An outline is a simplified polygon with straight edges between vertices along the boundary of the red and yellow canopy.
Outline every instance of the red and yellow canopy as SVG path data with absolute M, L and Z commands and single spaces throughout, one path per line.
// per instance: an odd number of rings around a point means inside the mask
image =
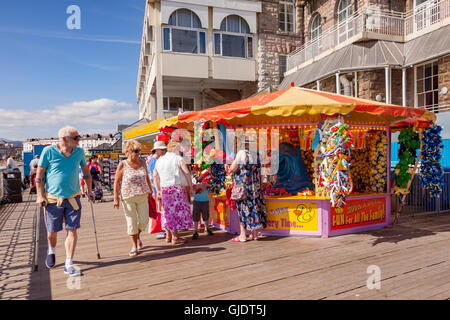
M 351 124 L 369 124 L 388 125 L 392 127 L 412 125 L 427 126 L 435 121 L 436 117 L 433 113 L 421 108 L 405 107 L 325 92 L 293 87 L 290 88 L 199 111 L 179 115 L 161 122 L 160 127 L 175 125 L 184 126 L 195 121 L 213 121 L 226 120 L 231 124 L 266 124 L 312 122 L 320 121 L 323 116 L 345 115 L 345 122 Z

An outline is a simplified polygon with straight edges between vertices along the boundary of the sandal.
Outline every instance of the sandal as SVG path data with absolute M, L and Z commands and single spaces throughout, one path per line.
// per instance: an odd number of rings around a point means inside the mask
M 251 240 L 255 240 L 255 241 L 259 240 L 258 236 L 253 237 L 253 234 L 251 234 L 248 239 Z
M 145 247 L 144 246 L 141 240 L 139 238 L 138 243 L 138 249 L 141 250 Z
M 231 240 L 234 242 L 240 242 L 243 243 L 248 241 L 246 240 L 241 240 L 239 237 L 239 236 L 236 237 Z
M 171 244 L 172 242 L 172 245 L 182 244 L 186 243 L 186 240 L 182 238 L 175 238 L 177 239 L 172 239 Z
M 130 252 L 129 251 L 129 256 L 136 256 L 138 255 L 138 251 L 137 248 L 132 248 Z

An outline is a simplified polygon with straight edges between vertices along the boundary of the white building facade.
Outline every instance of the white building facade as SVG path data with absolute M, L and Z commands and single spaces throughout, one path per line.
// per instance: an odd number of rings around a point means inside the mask
M 82 137 L 80 141 L 79 146 L 84 149 L 85 154 L 88 154 L 90 149 L 92 149 L 104 143 L 113 144 L 118 140 L 117 138 L 103 137 L 99 138 L 94 136 L 92 137 Z M 56 138 L 50 138 L 48 139 L 31 139 L 23 143 L 23 152 L 33 152 L 33 145 L 56 145 L 60 140 Z
M 140 117 L 151 121 L 176 115 L 180 112 L 194 111 L 238 100 L 249 96 L 257 90 L 258 72 L 257 65 L 258 49 L 257 16 L 261 11 L 261 2 L 245 0 L 184 0 L 180 1 L 164 0 L 147 0 L 143 28 L 136 93 Z

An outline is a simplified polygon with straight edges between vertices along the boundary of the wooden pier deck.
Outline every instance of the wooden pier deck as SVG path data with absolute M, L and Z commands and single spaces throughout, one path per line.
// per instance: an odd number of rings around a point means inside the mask
M 122 211 L 113 210 L 112 201 L 94 204 L 96 225 L 101 259 L 97 259 L 90 205 L 83 199 L 84 210 L 74 262 L 84 272 L 81 277 L 71 279 L 63 273 L 65 232 L 60 232 L 56 252 L 56 266 L 50 270 L 46 269 L 44 262 L 47 245 L 44 222 L 41 216 L 39 271 L 32 272 L 36 209 L 33 196 L 25 194 L 23 203 L 0 206 L 0 300 L 21 299 L 145 299 L 233 300 L 248 299 L 269 300 L 300 299 L 450 299 L 450 215 L 430 216 L 403 219 L 394 228 L 330 238 L 276 237 L 265 237 L 258 241 L 235 243 L 230 241 L 233 236 L 217 229 L 214 236 L 201 235 L 197 241 L 190 240 L 191 231 L 183 232 L 189 241 L 186 245 L 173 246 L 144 231 L 142 238 L 145 248 L 138 257 L 128 257 L 130 246 Z M 370 276 L 367 272 L 370 265 L 379 267 L 381 279 L 380 289 L 369 289 L 366 282 Z

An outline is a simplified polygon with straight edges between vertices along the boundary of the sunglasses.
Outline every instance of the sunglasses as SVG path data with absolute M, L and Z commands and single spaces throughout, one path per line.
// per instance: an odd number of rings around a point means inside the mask
M 80 139 L 82 138 L 80 137 L 82 136 L 78 135 L 74 137 L 69 137 L 75 141 L 79 140 Z
M 134 149 L 136 150 L 131 150 L 131 152 L 137 153 L 141 153 L 141 150 L 139 149 Z

